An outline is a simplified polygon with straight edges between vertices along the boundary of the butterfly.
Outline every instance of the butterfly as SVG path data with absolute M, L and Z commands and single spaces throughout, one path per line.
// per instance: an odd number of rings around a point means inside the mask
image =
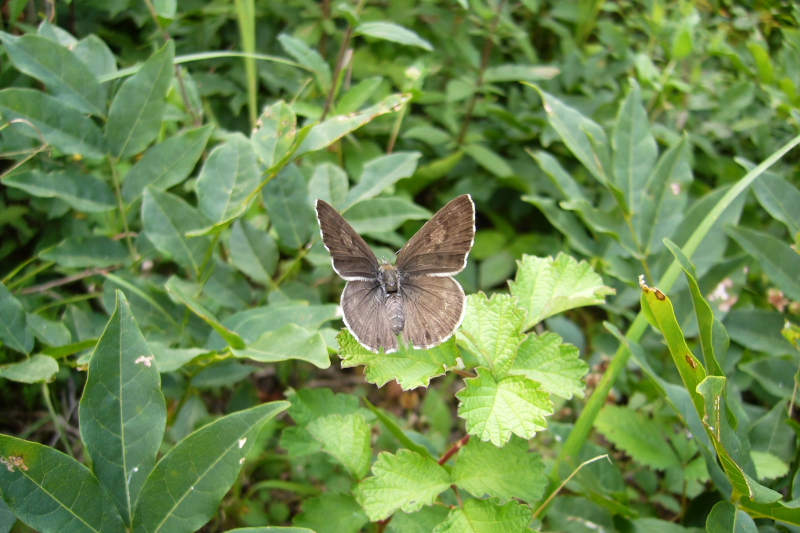
M 452 200 L 435 214 L 408 242 L 396 255 L 395 264 L 379 261 L 365 241 L 331 205 L 320 199 L 316 203 L 316 212 L 324 245 L 331 255 L 334 271 L 347 282 L 341 298 L 345 325 L 360 344 L 375 353 L 392 353 L 398 350 L 398 335 L 402 334 L 403 343 L 419 349 L 430 349 L 451 337 L 463 320 L 466 307 L 465 293 L 459 283 L 451 277 L 463 270 L 474 241 L 475 229 L 475 207 L 470 195 L 462 195 Z

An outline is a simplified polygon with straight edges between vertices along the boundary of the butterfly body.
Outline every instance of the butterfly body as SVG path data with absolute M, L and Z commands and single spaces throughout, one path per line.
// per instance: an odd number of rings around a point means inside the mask
M 462 287 L 451 277 L 464 269 L 474 238 L 474 205 L 469 195 L 462 195 L 449 203 L 433 216 L 398 253 L 396 263 L 380 262 L 366 243 L 334 208 L 322 200 L 318 200 L 316 208 L 324 245 L 331 253 L 334 270 L 347 282 L 341 300 L 345 324 L 359 342 L 371 351 L 389 353 L 397 351 L 397 336 L 401 334 L 404 343 L 423 349 L 433 347 L 450 337 L 462 321 L 465 309 L 465 296 Z

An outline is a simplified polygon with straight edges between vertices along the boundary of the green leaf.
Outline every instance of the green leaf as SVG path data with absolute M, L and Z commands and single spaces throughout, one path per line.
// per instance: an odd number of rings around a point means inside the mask
M 110 151 L 116 158 L 124 158 L 140 153 L 157 137 L 162 125 L 162 116 L 166 107 L 166 96 L 173 78 L 174 41 L 169 40 L 162 48 L 151 56 L 134 75 L 123 83 L 112 101 L 105 132 Z
M 541 335 L 529 334 L 520 346 L 510 373 L 520 375 L 524 375 L 533 380 L 541 383 L 543 389 L 564 399 L 571 399 L 574 395 L 583 399 L 585 386 L 582 379 L 588 372 L 589 368 L 588 364 L 580 359 L 579 349 L 570 344 L 564 344 L 562 338 L 557 334 L 549 332 Z
M 239 349 L 243 349 L 246 345 L 244 340 L 236 333 L 221 324 L 211 311 L 186 293 L 197 289 L 191 283 L 183 282 L 180 278 L 173 276 L 166 282 L 165 287 L 169 293 L 186 306 L 194 313 L 211 326 L 232 348 Z
M 272 305 L 260 307 L 237 313 L 225 319 L 223 323 L 227 328 L 237 333 L 248 343 L 252 343 L 266 332 L 276 330 L 288 324 L 292 324 L 311 329 L 317 329 L 326 322 L 341 317 L 339 306 L 335 304 L 313 305 L 290 305 Z M 214 343 L 212 338 L 211 348 L 222 347 Z
M 330 360 L 325 342 L 321 335 L 318 331 L 312 331 L 293 324 L 287 324 L 279 329 L 265 333 L 254 342 L 241 349 L 234 349 L 234 353 L 237 357 L 248 358 L 262 362 L 275 362 L 293 359 L 307 361 L 322 369 L 330 367 Z
M 60 368 L 55 359 L 46 355 L 37 354 L 28 359 L 15 363 L 0 365 L 0 378 L 4 378 L 12 381 L 24 383 L 30 383 L 47 382 L 51 381 Z
M 276 243 L 269 233 L 259 230 L 246 220 L 237 220 L 233 225 L 229 242 L 232 263 L 238 269 L 254 280 L 262 284 L 267 285 L 271 283 L 272 277 L 276 272 L 279 256 L 279 251 Z
M 506 178 L 516 175 L 513 169 L 506 161 L 506 160 L 494 151 L 481 144 L 470 144 L 462 147 L 463 151 L 482 167 L 489 172 L 499 178 Z
M 0 91 L 0 111 L 6 121 L 19 120 L 24 122 L 14 125 L 12 132 L 33 139 L 39 143 L 42 137 L 46 143 L 69 155 L 79 155 L 87 158 L 98 159 L 105 157 L 105 146 L 102 132 L 92 120 L 76 109 L 65 105 L 57 99 L 37 90 L 29 89 L 8 88 Z
M 408 220 L 428 220 L 431 216 L 429 211 L 405 199 L 394 198 L 375 198 L 358 202 L 347 211 L 347 220 L 358 233 L 382 233 L 394 231 Z
M 403 105 L 410 100 L 410 95 L 396 94 L 387 97 L 377 104 L 360 112 L 332 117 L 313 126 L 293 155 L 295 159 L 305 154 L 325 148 L 349 133 L 370 122 L 378 116 L 401 109 Z
M 627 204 L 627 211 L 633 213 L 638 211 L 639 202 L 650 174 L 654 167 L 657 155 L 657 144 L 651 132 L 647 112 L 643 105 L 640 87 L 635 80 L 631 80 L 629 93 L 619 109 L 612 136 L 612 159 L 615 185 L 621 190 Z
M 37 169 L 29 172 L 7 176 L 3 181 L 4 185 L 23 190 L 36 197 L 49 198 L 58 198 L 77 210 L 85 212 L 102 212 L 111 210 L 117 207 L 113 191 L 107 183 L 89 174 L 83 174 L 72 169 L 64 171 L 45 173 Z
M 184 365 L 200 355 L 209 353 L 209 350 L 201 348 L 170 348 L 163 343 L 155 342 L 148 342 L 148 346 L 151 352 L 155 357 L 157 368 L 161 374 L 175 371 L 179 369 Z
M 342 415 L 335 414 L 318 418 L 307 424 L 306 428 L 313 437 L 322 443 L 322 450 L 331 455 L 344 465 L 354 478 L 358 480 L 362 479 L 368 474 L 372 456 L 370 440 L 371 436 L 371 426 L 367 423 L 363 414 L 354 414 Z
M 412 512 L 420 509 L 425 505 L 431 505 L 439 494 L 448 489 L 452 481 L 447 471 L 434 460 L 407 450 L 401 450 L 395 455 L 385 452 L 380 453 L 372 468 L 373 476 L 362 481 L 353 491 L 358 502 L 364 509 L 371 522 L 386 519 L 397 511 Z
M 396 513 L 386 529 L 387 533 L 431 533 L 436 526 L 444 521 L 450 510 L 448 506 L 440 505 L 426 506 L 414 513 Z
M 688 138 L 683 137 L 680 142 L 663 153 L 648 179 L 647 186 L 639 202 L 639 212 L 634 215 L 634 223 L 646 255 L 658 250 L 654 247 L 660 247 L 664 238 L 670 237 L 683 219 L 687 197 L 687 188 L 692 179 Z
M 60 347 L 71 342 L 71 333 L 63 321 L 51 321 L 38 314 L 26 313 L 27 324 L 37 339 L 49 346 Z
M 600 413 L 595 423 L 597 430 L 608 440 L 635 460 L 644 466 L 660 470 L 680 465 L 680 461 L 670 446 L 661 429 L 662 424 L 647 418 L 642 414 L 626 407 L 613 405 L 606 405 Z
M 472 439 L 458 454 L 452 473 L 454 484 L 478 498 L 486 496 L 505 499 L 518 498 L 529 503 L 537 502 L 542 496 L 547 485 L 547 480 L 544 474 L 544 464 L 540 455 L 535 453 L 528 453 L 528 442 L 514 437 L 504 448 Z
M 344 211 L 360 201 L 375 197 L 401 179 L 412 176 L 417 168 L 418 161 L 421 155 L 419 152 L 400 152 L 376 158 L 365 164 L 358 184 L 351 189 L 340 209 Z
M 358 25 L 355 29 L 355 33 L 375 38 L 412 46 L 416 46 L 428 51 L 433 51 L 433 46 L 426 40 L 422 38 L 416 33 L 400 25 L 388 22 L 365 22 Z
M 325 59 L 321 56 L 319 52 L 313 49 L 301 39 L 283 33 L 278 36 L 278 40 L 285 51 L 296 61 L 314 73 L 320 92 L 326 93 L 331 89 L 332 79 L 330 68 Z
M 539 431 L 546 429 L 546 421 L 544 417 L 553 413 L 553 406 L 548 393 L 541 390 L 538 383 L 524 376 L 509 376 L 496 380 L 490 373 L 478 371 L 479 377 L 466 379 L 466 387 L 455 394 L 460 401 L 458 408 L 458 416 L 466 421 L 467 434 L 476 436 L 483 441 L 490 441 L 496 446 L 500 447 L 507 443 L 513 433 L 525 439 L 530 439 Z
M 117 291 L 117 306 L 89 361 L 86 385 L 79 409 L 81 437 L 92 460 L 93 471 L 114 500 L 125 524 L 130 524 L 133 505 L 147 477 L 152 470 L 163 438 L 166 421 L 166 404 L 161 389 L 160 376 L 152 355 L 136 323 L 126 299 L 121 291 Z
M 706 531 L 709 533 L 758 533 L 758 529 L 754 521 L 744 510 L 737 509 L 735 505 L 728 501 L 720 501 L 714 505 L 706 520 Z
M 615 293 L 614 289 L 603 285 L 601 277 L 594 272 L 589 264 L 585 262 L 578 263 L 573 257 L 560 253 L 555 259 L 551 257 L 541 258 L 525 255 L 518 263 L 519 267 L 515 281 L 509 281 L 511 294 L 518 298 L 518 304 L 528 312 L 522 329 L 526 331 L 546 318 L 573 308 L 589 305 L 598 305 L 605 302 L 605 296 Z
M 760 178 L 753 183 L 753 189 L 760 204 L 772 217 L 786 225 L 791 235 L 797 235 L 800 231 L 800 213 L 797 208 L 800 203 L 800 190 L 784 179 L 766 171 Z
M 781 335 L 781 331 L 785 323 L 785 318 L 782 313 L 763 309 L 735 309 L 728 314 L 725 319 L 725 326 L 732 340 L 753 351 L 767 353 L 775 356 L 796 354 L 797 352 L 794 346 Z
M 522 200 L 530 203 L 536 206 L 546 216 L 548 220 L 564 237 L 568 245 L 573 249 L 585 255 L 596 255 L 599 244 L 587 233 L 585 225 L 574 214 L 561 208 L 554 201 L 547 198 L 535 196 L 523 196 Z
M 515 501 L 511 501 L 501 506 L 496 500 L 467 500 L 462 507 L 453 509 L 444 522 L 434 529 L 432 533 L 521 533 L 530 531 L 528 525 L 532 519 L 532 509 Z
M 206 125 L 171 137 L 160 143 L 149 148 L 130 170 L 125 177 L 122 188 L 122 194 L 126 201 L 131 203 L 140 197 L 147 187 L 162 191 L 183 182 L 191 173 L 201 156 L 214 129 L 213 125 Z
M 288 402 L 271 402 L 225 416 L 199 429 L 181 441 L 161 459 L 142 487 L 134 512 L 133 531 L 139 533 L 159 530 L 177 533 L 196 531 L 213 517 L 222 498 L 237 479 L 245 459 L 254 445 L 263 426 L 276 415 L 288 407 Z
M 87 114 L 103 115 L 105 107 L 105 95 L 95 75 L 84 62 L 69 49 L 47 38 L 31 34 L 16 37 L 0 31 L 5 50 L 14 66 L 20 71 L 40 81 L 63 103 Z
M 292 107 L 281 100 L 271 105 L 266 107 L 259 118 L 251 138 L 252 144 L 257 157 L 265 169 L 270 169 L 290 153 L 298 133 L 295 113 Z
M 116 241 L 104 236 L 69 238 L 39 255 L 42 259 L 51 260 L 66 268 L 104 268 L 129 263 L 129 253 L 125 246 L 120 241 Z
M 558 133 L 564 143 L 575 156 L 601 184 L 609 185 L 610 167 L 608 148 L 608 142 L 605 132 L 598 124 L 553 96 L 534 86 L 540 94 L 549 123 Z
M 772 395 L 781 398 L 790 399 L 793 394 L 794 382 L 794 377 L 797 373 L 797 364 L 794 360 L 789 360 L 777 357 L 764 357 L 738 365 L 740 369 L 751 376 Z
M 343 205 L 348 191 L 349 184 L 347 174 L 339 167 L 330 163 L 322 163 L 315 168 L 308 186 L 309 191 L 309 195 L 312 200 L 321 199 L 338 209 Z
M 262 198 L 271 221 L 281 243 L 288 248 L 297 249 L 307 243 L 316 227 L 316 219 L 308 198 L 308 190 L 306 181 L 302 173 L 296 165 L 288 165 L 273 179 L 267 183 L 263 190 Z
M 772 282 L 791 299 L 800 300 L 800 260 L 800 255 L 788 245 L 767 233 L 734 226 L 725 228 L 727 233 L 749 254 L 754 257 Z
M 93 474 L 84 466 L 65 454 L 47 446 L 0 434 L 0 484 L 3 498 L 17 518 L 35 530 L 43 533 L 64 531 L 108 533 L 117 533 L 125 529 L 114 503 Z
M 34 336 L 27 326 L 25 311 L 18 299 L 0 282 L 0 337 L 5 345 L 14 350 L 27 354 L 33 349 Z
M 359 401 L 355 396 L 342 393 L 334 394 L 332 390 L 324 388 L 317 389 L 301 388 L 301 389 L 287 392 L 287 398 L 291 403 L 288 413 L 298 425 L 304 426 L 319 418 L 335 414 L 344 415 L 354 414 L 359 411 Z
M 358 533 L 369 521 L 363 510 L 350 494 L 341 494 L 327 492 L 303 502 L 303 511 L 293 518 L 293 525 L 307 527 L 317 533 Z
M 260 175 L 257 165 L 255 153 L 250 140 L 240 133 L 235 133 L 227 138 L 227 142 L 213 149 L 203 166 L 197 181 L 197 193 L 200 211 L 211 221 L 218 224 L 229 220 L 245 211 L 248 207 L 247 202 L 260 184 Z
M 789 472 L 789 465 L 776 456 L 770 453 L 753 450 L 751 454 L 757 473 L 758 479 L 767 480 L 775 480 L 783 477 Z
M 380 86 L 384 79 L 381 75 L 361 80 L 358 84 L 351 88 L 344 94 L 339 99 L 335 107 L 335 115 L 344 115 L 358 111 L 364 105 Z
M 458 335 L 466 339 L 469 350 L 475 353 L 491 370 L 493 375 L 498 378 L 506 374 L 513 364 L 518 349 L 524 338 L 521 328 L 525 315 L 523 310 L 517 307 L 516 302 L 511 296 L 495 293 L 489 300 L 483 292 L 467 296 L 466 312 Z
M 142 206 L 142 222 L 148 238 L 159 251 L 172 258 L 180 265 L 191 270 L 194 274 L 198 275 L 212 242 L 210 237 L 206 236 L 187 238 L 186 233 L 208 225 L 208 221 L 193 207 L 188 204 L 182 199 L 169 193 L 150 189 L 146 189 Z
M 337 337 L 340 347 L 339 355 L 342 359 L 342 368 L 366 365 L 365 374 L 368 382 L 381 386 L 391 380 L 396 380 L 403 390 L 410 390 L 419 387 L 427 387 L 431 379 L 445 373 L 447 368 L 456 366 L 458 354 L 454 337 L 428 350 L 419 350 L 404 345 L 392 354 L 377 354 L 367 349 L 358 343 L 349 331 L 344 330 Z
M 488 67 L 484 73 L 483 79 L 484 83 L 512 82 L 513 81 L 526 81 L 531 82 L 551 79 L 560 73 L 560 68 L 549 66 L 537 66 L 521 64 L 502 64 Z

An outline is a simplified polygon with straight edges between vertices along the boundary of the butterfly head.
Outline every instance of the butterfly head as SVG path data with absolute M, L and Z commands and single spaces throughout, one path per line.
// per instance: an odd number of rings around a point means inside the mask
M 380 266 L 378 272 L 378 279 L 387 294 L 390 294 L 398 292 L 400 284 L 401 278 L 400 274 L 394 265 L 384 261 Z

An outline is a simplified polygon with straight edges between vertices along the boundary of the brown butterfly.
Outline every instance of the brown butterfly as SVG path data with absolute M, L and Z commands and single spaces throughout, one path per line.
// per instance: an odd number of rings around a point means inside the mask
M 419 349 L 428 349 L 446 341 L 463 321 L 466 302 L 463 288 L 451 277 L 464 269 L 475 236 L 475 207 L 470 195 L 462 195 L 449 202 L 426 223 L 396 255 L 395 265 L 378 259 L 364 240 L 331 205 L 322 200 L 316 201 L 316 211 L 324 245 L 331 255 L 334 270 L 347 282 L 341 298 L 345 324 L 361 345 L 374 352 L 392 353 L 398 349 L 397 337 L 401 332 L 403 342 Z

